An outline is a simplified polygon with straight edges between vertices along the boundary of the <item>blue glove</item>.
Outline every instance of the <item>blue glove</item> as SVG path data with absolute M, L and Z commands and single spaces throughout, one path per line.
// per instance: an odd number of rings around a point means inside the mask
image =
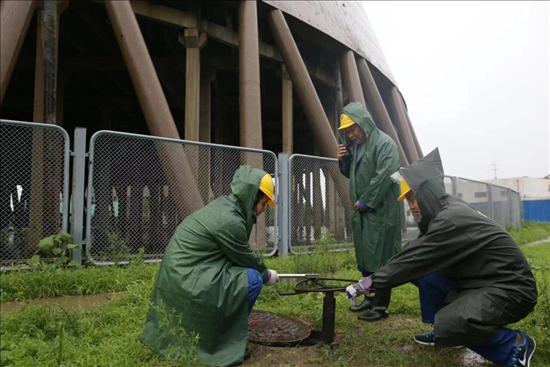
M 373 212 L 377 211 L 375 210 L 377 209 L 371 208 L 369 207 L 359 201 L 358 200 L 358 204 L 360 211 Z

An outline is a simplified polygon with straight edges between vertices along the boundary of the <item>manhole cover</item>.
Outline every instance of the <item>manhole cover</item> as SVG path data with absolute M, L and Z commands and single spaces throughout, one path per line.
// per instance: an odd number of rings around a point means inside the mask
M 305 322 L 290 316 L 277 314 L 265 311 L 259 311 L 253 310 L 249 317 L 248 321 L 249 325 L 248 340 L 254 343 L 268 345 L 287 345 L 296 344 L 308 337 L 311 333 L 311 329 Z

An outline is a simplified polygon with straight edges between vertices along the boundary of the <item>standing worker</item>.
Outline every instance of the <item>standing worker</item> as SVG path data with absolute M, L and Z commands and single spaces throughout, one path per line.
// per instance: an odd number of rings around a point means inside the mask
M 348 297 L 353 300 L 355 293 L 367 293 L 371 288 L 377 292 L 411 282 L 419 287 L 422 322 L 434 324 L 434 331 L 414 336 L 415 341 L 424 345 L 440 347 L 452 347 L 465 346 L 497 365 L 513 367 L 528 367 L 536 347 L 535 340 L 521 330 L 512 330 L 504 326 L 523 320 L 533 310 L 537 302 L 537 288 L 535 279 L 525 256 L 511 236 L 494 221 L 469 206 L 463 200 L 448 195 L 445 190 L 443 166 L 437 149 L 412 165 L 399 171 L 401 191 L 400 200 L 407 199 L 411 210 L 418 219 L 421 235 L 390 260 L 378 271 L 348 288 Z
M 179 341 L 167 332 L 158 309 L 163 304 L 168 314 L 175 312 L 180 327 L 199 336 L 199 357 L 202 364 L 213 366 L 231 366 L 240 364 L 250 354 L 245 352 L 248 332 L 248 317 L 264 283 L 271 286 L 279 281 L 276 271 L 266 269 L 262 257 L 253 252 L 248 241 L 257 216 L 264 212 L 266 205 L 275 206 L 273 178 L 264 171 L 244 165 L 236 171 L 231 186 L 232 194 L 217 199 L 186 218 L 178 227 L 165 252 L 154 287 L 151 301 L 154 306 L 149 312 L 142 338 L 143 343 L 154 348 L 155 352 L 167 358 L 167 350 L 186 348 Z
M 345 134 L 343 141 L 352 141 L 351 154 L 348 153 L 349 146 L 342 144 L 339 147 L 338 157 L 342 174 L 350 179 L 350 194 L 354 209 L 352 216 L 352 226 L 358 270 L 365 277 L 377 271 L 389 258 L 398 253 L 401 247 L 401 210 L 397 199 L 399 195 L 399 186 L 389 177 L 401 167 L 397 145 L 391 138 L 376 127 L 369 112 L 359 103 L 349 103 L 341 113 L 339 130 Z M 391 294 L 391 289 L 376 292 L 372 302 L 367 296 L 360 305 L 349 307 L 353 312 L 368 311 L 358 318 L 367 321 L 377 321 L 387 317 Z

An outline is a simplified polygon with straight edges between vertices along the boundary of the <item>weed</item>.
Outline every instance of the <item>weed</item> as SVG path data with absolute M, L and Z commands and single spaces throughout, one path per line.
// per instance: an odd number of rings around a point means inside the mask
M 178 313 L 173 309 L 169 314 L 163 302 L 158 307 L 150 303 L 150 308 L 156 311 L 160 314 L 160 327 L 163 331 L 163 334 L 159 336 L 159 340 L 164 339 L 171 341 L 166 352 L 166 359 L 181 362 L 181 365 L 190 367 L 199 366 L 200 361 L 198 353 L 199 336 L 192 332 L 188 333 L 181 325 L 182 321 L 182 315 Z

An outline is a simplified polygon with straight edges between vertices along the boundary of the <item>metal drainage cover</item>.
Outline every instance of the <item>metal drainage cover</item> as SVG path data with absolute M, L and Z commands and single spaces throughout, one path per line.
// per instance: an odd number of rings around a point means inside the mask
M 268 345 L 287 345 L 296 344 L 305 339 L 311 334 L 311 329 L 305 322 L 290 316 L 273 313 L 265 311 L 259 311 L 253 310 L 249 317 L 248 321 L 249 325 L 248 340 L 254 343 Z

